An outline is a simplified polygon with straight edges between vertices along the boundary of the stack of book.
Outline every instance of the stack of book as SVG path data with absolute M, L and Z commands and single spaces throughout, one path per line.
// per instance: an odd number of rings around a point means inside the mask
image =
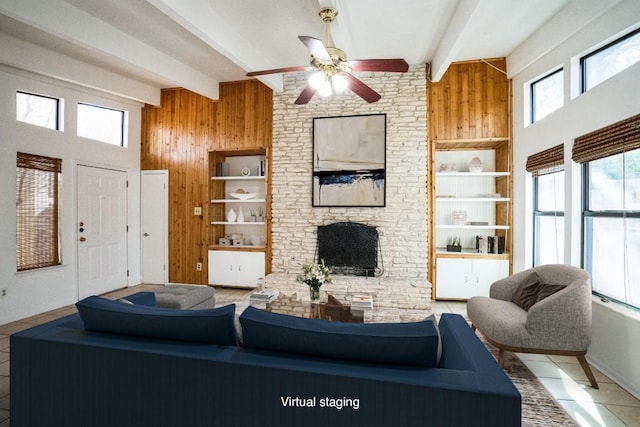
M 373 309 L 373 297 L 368 295 L 354 295 L 353 299 L 351 302 L 351 310 L 357 310 L 364 311 Z
M 279 293 L 277 289 L 264 289 L 253 292 L 250 297 L 250 305 L 255 306 L 262 307 L 273 301 L 277 298 Z

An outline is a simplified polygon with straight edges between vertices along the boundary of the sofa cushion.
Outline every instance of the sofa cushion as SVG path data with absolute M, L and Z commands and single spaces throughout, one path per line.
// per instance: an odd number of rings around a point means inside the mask
M 416 365 L 436 368 L 439 338 L 434 322 L 430 320 L 408 323 L 377 323 L 365 324 L 338 322 L 304 318 L 268 312 L 249 306 L 240 317 L 244 347 L 309 355 L 324 357 L 382 363 Z
M 181 310 L 153 307 L 119 302 L 96 296 L 92 296 L 80 301 L 76 304 L 86 330 L 176 340 L 202 342 L 227 345 L 238 345 L 234 325 L 235 304 L 213 309 L 201 310 Z
M 530 272 L 519 285 L 513 294 L 511 301 L 523 309 L 527 311 L 538 302 L 551 295 L 565 288 L 565 285 L 557 285 L 546 283 L 534 272 Z

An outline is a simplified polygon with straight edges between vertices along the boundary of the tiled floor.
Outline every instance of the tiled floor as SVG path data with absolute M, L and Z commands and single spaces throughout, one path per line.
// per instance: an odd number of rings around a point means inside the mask
M 520 354 L 518 355 L 571 416 L 582 426 L 601 426 L 610 427 L 627 426 L 640 427 L 640 401 L 595 369 L 594 372 L 600 386 L 599 390 L 592 389 L 575 358 L 538 355 Z M 13 333 L 50 320 L 75 312 L 75 306 L 69 306 L 23 320 L 0 326 L 0 427 L 9 427 L 9 404 L 10 400 L 9 389 L 9 336 Z M 237 301 L 239 310 L 247 305 L 249 291 L 233 289 L 216 289 L 216 297 L 220 304 Z M 461 302 L 434 302 L 431 309 L 437 314 L 448 312 L 466 314 L 466 304 Z M 143 285 L 110 293 L 109 297 L 116 298 L 153 287 Z

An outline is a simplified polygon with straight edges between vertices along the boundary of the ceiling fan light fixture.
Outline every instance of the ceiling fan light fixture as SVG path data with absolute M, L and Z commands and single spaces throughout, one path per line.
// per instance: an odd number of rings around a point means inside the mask
M 320 90 L 323 85 L 327 80 L 324 72 L 320 71 L 317 71 L 310 76 L 308 80 L 308 83 L 313 89 Z
M 331 95 L 332 95 L 332 86 L 330 81 L 328 80 L 324 80 L 322 84 L 318 90 L 318 94 L 322 97 L 327 97 Z
M 331 82 L 336 93 L 341 93 L 345 91 L 347 89 L 348 85 L 348 81 L 346 77 L 342 74 L 336 74 L 331 78 Z

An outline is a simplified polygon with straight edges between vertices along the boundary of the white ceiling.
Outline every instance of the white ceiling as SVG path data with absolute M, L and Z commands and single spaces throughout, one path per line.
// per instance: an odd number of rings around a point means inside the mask
M 0 32 L 12 37 L 158 88 L 180 86 L 213 98 L 217 97 L 217 83 L 245 79 L 245 72 L 308 64 L 310 54 L 296 36 L 303 35 L 325 39 L 324 26 L 317 13 L 321 6 L 335 6 L 340 14 L 331 27 L 336 46 L 344 50 L 350 59 L 404 58 L 410 64 L 431 63 L 432 79 L 438 80 L 452 61 L 508 56 L 572 0 L 237 0 L 0 0 Z M 260 79 L 275 90 L 282 90 L 282 75 L 270 75 Z

